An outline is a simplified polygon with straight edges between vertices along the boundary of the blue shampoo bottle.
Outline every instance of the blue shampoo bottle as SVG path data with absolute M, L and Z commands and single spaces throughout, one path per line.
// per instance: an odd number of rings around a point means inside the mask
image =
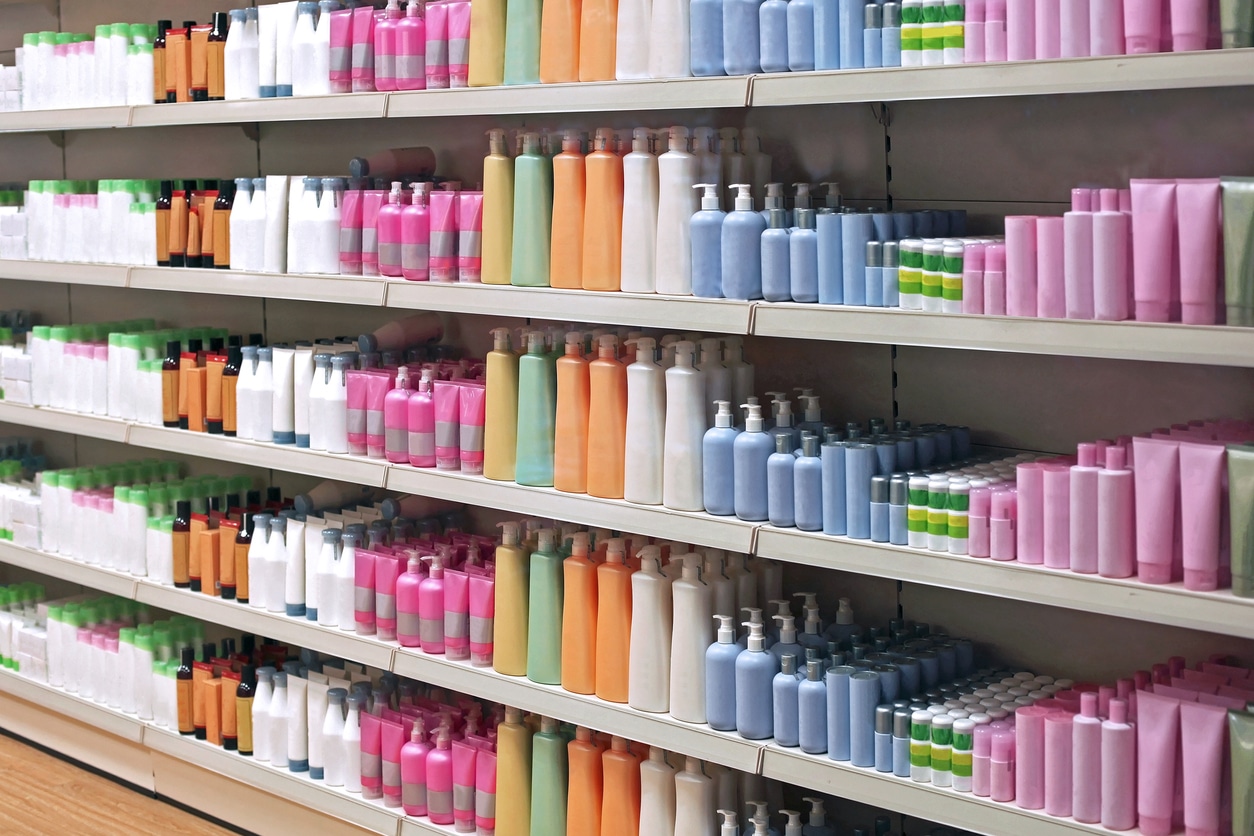
M 692 0 L 690 8 L 690 57 L 692 74 L 698 77 L 721 76 L 726 74 L 724 63 L 723 40 L 723 0 Z
M 850 722 L 849 718 L 850 678 L 858 670 L 854 667 L 841 665 L 829 668 L 826 673 L 827 703 L 828 714 L 827 719 L 828 738 L 827 745 L 828 756 L 835 761 L 848 761 L 850 757 Z
M 726 614 L 717 614 L 713 617 L 719 622 L 716 641 L 707 648 L 705 663 L 707 721 L 715 730 L 730 731 L 737 728 L 736 699 L 736 661 L 743 649 L 736 641 L 734 626 L 734 616 Z
M 760 63 L 762 72 L 767 73 L 789 72 L 789 63 L 788 0 L 764 0 L 759 8 L 760 50 Z
M 830 535 L 845 535 L 847 530 L 846 484 L 846 442 L 830 441 L 821 445 L 822 527 L 823 533 Z
M 794 466 L 796 461 L 789 437 L 784 434 L 774 435 L 775 451 L 767 460 L 767 488 L 768 518 L 772 525 L 783 528 L 792 527 L 794 523 Z
M 722 236 L 726 213 L 720 209 L 716 184 L 695 184 L 694 189 L 702 189 L 701 210 L 693 215 L 690 222 L 690 233 L 693 295 L 704 298 L 723 298 L 722 263 Z
M 874 2 L 870 2 L 864 8 L 863 51 L 863 62 L 864 68 L 878 68 L 882 66 L 882 7 Z
M 883 5 L 881 20 L 882 24 L 881 35 L 882 42 L 881 55 L 881 63 L 883 67 L 901 67 L 901 7 L 899 3 L 889 2 Z
M 762 299 L 762 235 L 766 228 L 766 223 L 753 207 L 752 187 L 748 184 L 734 184 L 729 187 L 737 191 L 733 212 L 728 214 L 723 222 L 721 242 L 722 276 L 723 295 L 729 299 L 752 300 Z M 744 0 L 730 0 L 734 3 Z
M 744 622 L 749 631 L 746 649 L 737 656 L 735 666 L 735 695 L 736 729 L 743 738 L 754 740 L 766 739 L 773 737 L 773 680 L 779 668 L 776 657 L 764 649 L 763 625 L 750 622 Z M 707 685 L 707 693 L 714 690 Z
M 702 451 L 703 483 L 703 500 L 707 512 L 715 515 L 728 516 L 735 514 L 734 461 L 734 444 L 741 431 L 733 426 L 733 418 L 728 401 L 716 401 L 715 426 L 707 430 L 703 438 Z
M 795 210 L 797 226 L 793 229 L 789 238 L 790 265 L 789 269 L 790 287 L 790 294 L 793 301 L 813 303 L 819 301 L 818 242 L 815 210 L 807 208 Z M 791 0 L 794 4 L 800 0 Z
M 867 305 L 866 290 L 865 255 L 867 242 L 874 238 L 873 220 L 870 214 L 862 213 L 844 213 L 841 217 L 841 222 L 843 269 L 843 284 L 844 288 L 843 303 L 847 305 Z
M 863 33 L 865 0 L 839 0 L 840 38 L 840 69 L 863 69 Z
M 791 293 L 790 250 L 790 241 L 791 235 L 788 225 L 787 210 L 782 208 L 774 208 L 769 210 L 767 229 L 761 234 L 762 297 L 769 301 L 793 301 Z
M 724 0 L 723 21 L 723 44 L 724 66 L 727 75 L 748 75 L 762 72 L 760 61 L 760 21 L 759 10 L 762 0 Z
M 794 523 L 798 529 L 806 531 L 818 531 L 823 529 L 823 497 L 822 460 L 819 455 L 820 449 L 818 437 L 813 435 L 803 435 L 801 443 L 801 456 L 796 459 L 793 468 L 794 486 L 793 490 L 794 504 Z
M 871 767 L 875 765 L 874 731 L 875 710 L 880 701 L 879 675 L 875 671 L 862 670 L 850 676 L 850 758 L 852 765 L 862 767 Z
M 774 441 L 772 436 L 764 431 L 760 404 L 747 404 L 742 407 L 748 410 L 744 432 L 737 436 L 733 445 L 734 512 L 738 518 L 748 521 L 764 521 L 768 519 L 767 482 L 768 461 L 774 450 Z
M 775 742 L 782 746 L 794 747 L 799 745 L 798 711 L 798 690 L 799 682 L 796 677 L 796 669 L 797 657 L 790 654 L 780 658 L 780 672 L 774 677 L 772 686 Z
M 829 70 L 840 69 L 840 17 L 839 0 L 814 0 L 814 44 L 815 70 Z
M 789 0 L 787 14 L 788 40 L 788 69 L 794 72 L 815 70 L 815 25 L 814 0 Z
M 798 702 L 799 744 L 805 753 L 814 754 L 825 753 L 827 749 L 827 689 L 824 679 L 823 663 L 818 660 L 811 660 L 806 663 L 805 679 L 798 684 Z

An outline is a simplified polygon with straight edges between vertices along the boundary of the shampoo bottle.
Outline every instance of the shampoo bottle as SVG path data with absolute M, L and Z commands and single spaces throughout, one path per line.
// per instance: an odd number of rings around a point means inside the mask
M 688 151 L 688 130 L 681 126 L 670 127 L 667 150 L 658 157 L 658 175 L 659 181 L 657 217 L 655 279 L 657 293 L 675 295 L 692 295 L 692 248 L 690 236 L 691 217 L 700 209 L 698 197 L 693 187 L 698 180 L 698 167 L 696 157 Z M 687 54 L 686 43 L 683 54 Z
M 410 397 L 408 367 L 402 366 L 397 369 L 396 387 L 386 394 L 384 401 L 385 439 L 385 456 L 388 461 L 394 463 L 404 463 L 408 461 L 408 402 Z
M 616 64 L 615 77 L 620 80 L 649 78 L 649 35 L 651 27 L 652 0 L 619 0 L 616 39 L 615 60 Z
M 778 640 L 770 646 L 769 651 L 779 660 L 785 655 L 793 655 L 799 664 L 805 661 L 804 648 L 798 643 L 794 616 L 777 614 L 772 617 L 779 624 L 779 633 Z M 788 612 L 788 604 L 784 601 L 779 601 L 780 608 L 783 612 Z
M 516 463 L 516 480 L 520 485 L 553 486 L 554 448 L 554 428 L 556 404 L 556 390 L 555 369 L 545 354 L 544 333 L 537 331 L 527 333 L 527 353 L 519 360 Z
M 580 725 L 575 732 L 575 739 L 568 744 L 568 757 L 569 773 L 566 822 L 568 834 L 600 834 L 601 810 L 603 799 L 603 773 L 602 760 L 603 746 L 593 742 L 591 730 Z
M 527 676 L 530 680 L 544 684 L 556 685 L 561 683 L 562 635 L 561 621 L 553 616 L 563 611 L 562 559 L 556 550 L 555 533 L 552 529 L 541 529 L 538 533 L 538 544 L 530 559 Z
M 801 531 L 817 531 L 823 529 L 822 509 L 823 503 L 822 480 L 822 460 L 820 456 L 819 437 L 812 435 L 803 435 L 801 442 L 801 455 L 797 458 L 793 468 L 794 523 Z
M 595 694 L 596 668 L 596 639 L 598 596 L 597 579 L 598 566 L 589 559 L 589 536 L 587 532 L 577 532 L 574 536 L 571 555 L 563 561 L 562 672 L 562 687 L 569 691 L 582 694 Z
M 775 448 L 773 437 L 764 431 L 760 404 L 747 404 L 742 407 L 747 409 L 745 432 L 738 434 L 733 443 L 733 476 L 734 512 L 740 519 L 748 521 L 762 521 L 768 519 L 767 483 L 768 461 Z
M 401 218 L 403 209 L 401 202 L 403 183 L 396 181 L 391 184 L 391 189 L 385 205 L 380 207 L 377 218 L 377 231 L 380 274 L 387 277 L 402 277 L 401 250 Z
M 567 741 L 560 734 L 557 719 L 543 716 L 540 731 L 532 737 L 531 833 L 546 833 L 561 834 L 567 831 Z
M 760 57 L 760 0 L 725 0 L 723 10 L 723 45 L 724 67 L 727 75 L 746 75 L 762 73 Z
M 524 723 L 521 709 L 506 707 L 505 721 L 497 727 L 497 763 L 496 832 L 502 836 L 531 836 L 532 730 Z
M 722 263 L 722 237 L 726 214 L 720 209 L 716 183 L 694 184 L 693 189 L 702 189 L 700 210 L 691 216 L 690 224 L 691 268 L 691 294 L 703 298 L 723 298 Z
M 729 516 L 735 513 L 734 466 L 734 442 L 741 431 L 734 426 L 729 401 L 720 401 L 715 403 L 716 411 L 713 427 L 704 434 L 702 445 L 702 461 L 703 501 L 706 512 L 716 515 Z
M 622 159 L 624 186 L 621 244 L 621 288 L 624 292 L 641 293 L 653 293 L 657 291 L 655 275 L 659 203 L 659 159 L 650 150 L 651 132 L 648 128 L 636 128 L 633 132 L 632 151 Z
M 616 69 L 615 59 L 618 0 L 585 0 L 581 9 L 579 68 L 579 81 L 614 81 Z
M 780 657 L 780 672 L 774 676 L 772 688 L 773 708 L 773 718 L 775 742 L 782 746 L 797 747 L 799 740 L 798 713 L 798 690 L 799 682 L 796 676 L 797 657 L 789 654 Z
M 815 210 L 808 208 L 796 209 L 796 226 L 792 231 L 789 238 L 790 265 L 789 270 L 790 288 L 789 292 L 793 301 L 813 303 L 818 301 L 818 242 Z
M 541 0 L 506 0 L 504 65 L 503 80 L 506 85 L 540 83 L 540 34 L 542 7 Z
M 699 77 L 721 76 L 726 74 L 723 48 L 724 0 L 693 0 L 690 10 L 690 34 L 689 47 L 692 75 Z
M 515 162 L 509 157 L 506 134 L 503 129 L 489 130 L 489 154 L 484 159 L 481 264 L 481 279 L 484 284 L 511 284 L 512 238 L 515 199 L 514 194 Z M 472 26 L 479 13 L 479 9 L 472 9 Z M 474 63 L 472 58 L 472 77 L 474 74 Z
M 788 29 L 789 19 L 788 13 L 790 4 L 787 0 L 766 0 L 759 7 L 760 53 L 760 62 L 763 73 L 773 73 L 789 71 L 790 38 Z
M 413 185 L 411 202 L 402 206 L 401 213 L 400 239 L 401 247 L 401 273 L 404 278 L 411 281 L 427 281 L 430 277 L 430 216 L 428 204 L 429 183 L 417 183 Z
M 720 613 L 713 616 L 718 623 L 717 640 L 706 649 L 704 665 L 706 696 L 706 719 L 712 728 L 722 731 L 730 731 L 736 728 L 735 686 L 736 680 L 736 660 L 742 649 L 736 641 L 733 615 Z
M 670 694 L 672 615 L 672 592 L 670 579 L 663 574 L 660 567 L 660 546 L 646 546 L 640 551 L 641 569 L 631 576 L 631 624 L 629 670 L 629 704 L 637 710 L 660 713 L 668 711 Z
M 432 556 L 428 577 L 421 581 L 419 589 L 419 611 L 421 646 L 424 653 L 437 654 L 444 654 L 445 589 L 444 578 L 444 555 L 439 552 Z
M 690 42 L 690 5 L 688 0 L 662 0 L 653 4 L 648 49 L 648 67 L 650 78 L 680 78 L 692 75 L 689 56 Z
M 624 458 L 628 403 L 628 383 L 627 368 L 617 359 L 617 336 L 610 334 L 599 337 L 598 358 L 589 364 L 589 387 L 587 491 L 592 496 L 619 499 L 624 497 Z
M 694 343 L 681 341 L 674 345 L 676 364 L 665 371 L 666 385 L 663 483 L 663 504 L 670 509 L 684 511 L 699 511 L 703 509 L 703 438 L 707 427 L 706 420 L 707 373 L 694 367 Z
M 641 794 L 641 813 L 639 829 L 641 833 L 671 834 L 675 833 L 676 799 L 676 770 L 667 763 L 665 750 L 651 745 L 648 759 L 640 764 Z
M 430 369 L 423 369 L 421 375 L 417 390 L 410 395 L 407 406 L 408 456 L 410 464 L 415 467 L 435 467 L 436 462 L 435 449 L 435 429 L 434 404 L 432 390 L 432 373 Z
M 736 662 L 736 727 L 741 736 L 751 740 L 771 738 L 773 734 L 773 706 L 772 695 L 773 679 L 778 670 L 777 658 L 766 651 L 764 645 L 765 639 L 761 623 L 745 622 L 744 626 L 749 629 L 747 648 L 738 655 Z
M 512 226 L 510 283 L 517 286 L 541 287 L 548 286 L 550 271 L 549 257 L 551 242 L 552 196 L 552 171 L 550 158 L 541 152 L 539 133 L 524 133 L 522 153 L 514 159 L 513 220 Z
M 579 134 L 574 131 L 567 131 L 562 139 L 561 152 L 553 160 L 553 219 L 551 237 L 550 286 L 558 288 L 578 289 L 583 287 L 583 239 L 585 203 L 586 163 Z
M 714 827 L 714 820 L 711 813 L 715 805 L 716 793 L 714 780 L 703 773 L 701 762 L 690 755 L 685 761 L 684 770 L 675 775 L 675 834 L 691 834 L 691 836 L 715 836 Z
M 402 746 L 400 763 L 401 769 L 402 806 L 407 816 L 425 816 L 427 812 L 426 762 L 430 747 L 427 742 L 422 716 L 415 718 L 410 740 Z
M 539 76 L 541 83 L 566 83 L 578 81 L 580 42 L 580 19 L 582 3 L 578 0 L 554 0 L 543 5 L 540 35 L 540 53 Z
M 586 194 L 584 213 L 582 256 L 582 280 L 584 290 L 619 291 L 621 284 L 621 252 L 624 196 L 623 159 L 616 153 L 614 133 L 610 128 L 601 128 L 596 131 L 594 150 L 585 158 Z
M 712 641 L 712 591 L 700 576 L 701 557 L 697 552 L 671 558 L 683 560 L 683 575 L 672 584 L 673 610 L 671 652 L 671 685 L 670 708 L 672 716 L 684 722 L 706 723 L 706 683 L 704 673 L 705 654 Z
M 631 570 L 625 564 L 625 542 L 618 537 L 607 542 L 606 562 L 597 567 L 597 590 L 598 596 L 596 638 L 596 694 L 600 699 L 620 703 L 627 703 L 629 694 L 630 646 L 632 631 L 632 602 L 633 584 Z
M 484 477 L 499 481 L 513 481 L 515 477 L 515 460 L 517 444 L 518 389 L 519 359 L 510 344 L 510 329 L 502 327 L 491 330 L 494 343 L 493 350 L 486 355 L 484 466 Z
M 805 678 L 798 685 L 798 735 L 799 744 L 803 751 L 812 754 L 826 753 L 827 749 L 827 691 L 824 679 L 824 662 L 814 659 L 806 662 Z
M 769 456 L 767 464 L 767 481 L 766 490 L 769 522 L 774 526 L 784 528 L 794 526 L 794 466 L 796 461 L 788 435 L 774 435 L 775 451 Z
M 529 614 L 529 559 L 520 544 L 520 525 L 512 521 L 498 524 L 502 530 L 501 541 L 495 552 L 495 611 L 493 641 L 493 667 L 499 673 L 515 676 L 526 675 Z
M 741 183 L 729 187 L 737 191 L 735 210 L 727 216 L 722 226 L 721 241 L 721 274 L 723 295 L 730 299 L 753 300 L 763 298 L 762 275 L 762 237 L 767 225 L 761 215 L 755 211 L 750 185 Z
M 657 505 L 662 503 L 664 490 L 665 430 L 667 418 L 666 371 L 655 360 L 655 340 L 649 337 L 639 337 L 629 342 L 635 347 L 635 360 L 627 369 L 627 408 L 624 465 L 624 499 L 640 504 Z
M 557 403 L 555 425 L 554 463 L 554 487 L 560 491 L 574 493 L 587 493 L 589 409 L 589 363 L 583 355 L 583 333 L 571 330 L 566 336 L 565 353 L 556 363 Z
M 602 754 L 604 781 L 600 836 L 636 836 L 639 832 L 640 808 L 640 782 L 639 759 L 628 750 L 628 741 L 616 736 L 611 739 L 611 749 Z

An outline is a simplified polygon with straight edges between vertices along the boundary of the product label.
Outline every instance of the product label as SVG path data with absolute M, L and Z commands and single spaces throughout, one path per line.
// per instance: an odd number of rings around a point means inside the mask
M 973 756 L 971 751 L 960 751 L 955 748 L 952 752 L 952 770 L 955 777 L 971 777 L 973 773 Z
M 435 455 L 436 441 L 435 432 L 414 432 L 412 431 L 408 433 L 408 448 L 410 457 L 430 457 Z
M 380 243 L 378 246 L 378 259 L 381 264 L 394 265 L 402 265 L 402 245 L 398 243 Z
M 426 270 L 429 265 L 429 245 L 425 243 L 410 243 L 401 245 L 401 263 L 404 270 Z
M 969 536 L 968 516 L 964 513 L 958 512 L 951 512 L 948 516 L 948 536 L 960 539 L 967 539 Z
M 368 780 L 373 780 L 377 785 L 382 776 L 383 769 L 381 756 L 377 754 L 373 754 L 362 751 L 361 756 L 361 777 L 364 782 Z
M 394 595 L 386 594 L 379 592 L 375 592 L 375 610 L 377 619 L 382 620 L 386 619 L 391 620 L 396 619 L 396 599 Z
M 471 812 L 475 810 L 475 786 L 460 785 L 455 783 L 453 790 L 453 803 L 455 811 Z
M 946 535 L 948 531 L 949 517 L 948 513 L 943 510 L 929 510 L 928 515 L 928 533 L 934 535 Z
M 444 791 L 436 791 L 428 789 L 427 798 L 428 815 L 447 815 L 452 814 L 454 809 L 453 802 L 453 792 L 448 790 Z
M 439 231 L 432 230 L 429 237 L 429 251 L 431 259 L 437 258 L 452 259 L 456 253 L 457 232 L 446 230 Z
M 362 251 L 363 228 L 359 227 L 341 227 L 340 232 L 340 249 L 342 256 L 346 255 L 359 256 Z
M 434 619 L 424 618 L 420 620 L 420 641 L 424 644 L 439 644 L 443 642 L 444 637 L 443 633 L 444 619 Z
M 446 639 L 459 639 L 467 637 L 469 629 L 469 617 L 468 613 L 462 612 L 446 611 L 444 621 L 443 633 Z
M 448 61 L 451 71 L 469 66 L 469 38 L 450 38 L 448 41 Z
M 339 72 L 344 73 L 351 71 L 352 51 L 350 47 L 340 46 L 330 48 L 330 72 L 333 73 Z
M 406 429 L 392 428 L 385 428 L 385 447 L 387 451 L 404 453 L 407 452 L 408 433 Z
M 425 80 L 425 70 L 426 66 L 425 55 L 421 53 L 414 55 L 396 55 L 395 60 L 395 76 L 398 81 Z
M 461 429 L 459 424 L 454 421 L 443 421 L 437 420 L 435 424 L 435 446 L 438 448 L 446 448 L 459 449 Z M 480 442 L 480 449 L 483 443 Z
M 373 69 L 375 62 L 373 42 L 359 42 L 352 45 L 352 63 L 353 69 L 358 70 L 369 68 Z
M 496 815 L 496 793 L 480 790 L 476 792 L 475 801 L 475 810 L 477 819 L 485 819 L 494 820 Z
M 385 416 L 383 410 L 367 410 L 365 418 L 366 422 L 366 432 L 368 436 L 385 437 L 386 432 L 385 423 Z
M 346 409 L 346 428 L 349 436 L 356 435 L 360 436 L 366 434 L 367 430 L 367 421 L 366 410 L 362 409 L 350 409 Z
M 425 782 L 420 783 L 410 782 L 403 782 L 401 795 L 403 807 L 425 807 L 427 804 L 427 795 Z
M 484 437 L 485 429 L 483 425 L 472 425 L 462 424 L 460 427 L 460 448 L 463 454 L 483 451 L 484 447 Z
M 469 619 L 469 633 L 472 646 L 477 645 L 490 649 L 493 642 L 494 618 L 488 617 L 480 617 L 471 615 Z
M 950 274 L 942 274 L 942 297 L 947 300 L 956 301 L 961 301 L 963 298 L 963 278 L 961 274 L 956 275 Z
M 383 785 L 385 790 L 390 789 L 400 790 L 401 786 L 401 768 L 399 762 L 385 760 L 382 761 L 382 768 L 381 772 Z
M 479 257 L 481 253 L 482 239 L 482 232 L 479 230 L 460 230 L 458 234 L 458 251 L 459 257 Z
M 911 765 L 915 767 L 929 767 L 931 764 L 931 747 L 930 743 L 926 741 L 912 740 L 910 747 L 910 757 Z
M 364 254 L 368 253 L 373 255 L 377 254 L 378 248 L 378 243 L 377 228 L 363 228 L 361 231 L 361 246 L 360 251 Z
M 942 294 L 942 278 L 940 273 L 931 271 L 924 269 L 921 275 L 921 282 L 922 294 L 926 297 L 934 297 L 939 298 Z
M 952 750 L 948 745 L 940 746 L 933 744 L 930 757 L 930 766 L 935 771 L 946 772 L 951 770 Z
M 446 68 L 449 62 L 449 42 L 446 40 L 427 40 L 426 45 L 426 66 L 429 72 L 435 69 L 442 69 Z
M 420 636 L 421 624 L 419 617 L 416 613 L 397 613 L 397 633 L 401 636 Z
M 355 594 L 354 598 L 355 604 L 355 611 L 359 614 L 369 614 L 369 621 L 373 621 L 375 614 L 375 595 L 374 590 L 368 587 L 354 586 Z
M 376 78 L 395 78 L 396 70 L 396 60 L 395 55 L 390 53 L 384 54 L 376 53 L 375 58 L 375 70 Z

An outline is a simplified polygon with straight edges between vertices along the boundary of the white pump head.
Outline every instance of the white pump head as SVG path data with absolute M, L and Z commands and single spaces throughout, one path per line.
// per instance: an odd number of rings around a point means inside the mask
M 840 184 L 837 182 L 823 182 L 818 184 L 826 188 L 825 205 L 830 208 L 840 208 L 842 200 L 840 189 Z
M 802 799 L 810 804 L 809 819 L 808 824 L 812 827 L 821 827 L 825 826 L 826 818 L 823 799 L 812 797 L 806 797 Z
M 522 149 L 522 153 L 536 155 L 541 154 L 540 135 L 535 132 L 526 132 L 521 135 Z
M 693 189 L 702 189 L 701 204 L 701 211 L 715 211 L 719 210 L 719 198 L 717 192 L 717 184 L 702 183 L 700 184 L 694 184 Z
M 781 809 L 779 813 L 788 817 L 788 821 L 785 828 L 784 836 L 803 836 L 803 827 L 801 819 L 801 813 L 798 811 Z
M 572 542 L 572 554 L 576 555 L 585 556 L 589 553 L 590 537 L 588 531 L 580 531 L 574 533 L 571 538 Z
M 697 347 L 693 342 L 686 340 L 682 340 L 673 343 L 671 347 L 674 352 L 675 365 L 682 367 L 693 367 L 695 364 L 695 358 Z
M 511 351 L 510 336 L 510 329 L 505 327 L 499 327 L 490 330 L 489 334 L 493 337 L 494 351 Z
M 795 618 L 791 615 L 777 615 L 773 615 L 773 619 L 779 623 L 780 629 L 780 642 L 783 644 L 796 644 L 796 637 Z
M 751 818 L 756 828 L 761 828 L 754 833 L 768 834 L 769 812 L 768 803 L 764 801 L 746 801 L 746 806 L 754 808 L 754 812 Z
M 848 625 L 853 624 L 854 615 L 848 598 L 840 598 L 836 621 L 837 625 Z
M 669 562 L 673 564 L 678 561 L 682 561 L 682 575 L 683 579 L 693 581 L 700 581 L 700 571 L 703 559 L 701 554 L 696 552 L 689 552 L 685 554 L 676 554 L 672 555 Z
M 584 343 L 583 333 L 578 331 L 567 331 L 565 338 L 565 354 L 582 356 Z
M 520 540 L 520 524 L 516 521 L 507 521 L 496 524 L 502 531 L 502 544 L 508 546 L 517 545 Z
M 550 552 L 555 550 L 556 542 L 556 532 L 550 528 L 542 528 L 537 533 L 538 551 L 543 552 Z
M 731 411 L 729 401 L 715 401 L 716 410 L 715 421 L 715 427 L 722 428 L 730 428 L 734 422 L 734 417 Z
M 793 186 L 796 191 L 794 207 L 798 209 L 805 209 L 812 208 L 811 184 L 807 183 L 794 183 Z
M 598 356 L 602 358 L 617 358 L 617 353 L 618 339 L 616 335 L 612 334 L 606 334 L 598 337 Z
M 741 405 L 741 408 L 747 411 L 745 426 L 747 432 L 764 432 L 764 424 L 761 412 L 761 405 L 751 403 Z
M 775 408 L 775 420 L 776 426 L 787 428 L 793 426 L 793 416 L 791 408 L 791 402 L 785 398 L 772 400 L 772 403 Z
M 736 640 L 733 617 L 729 615 L 715 615 L 714 618 L 719 622 L 719 626 L 717 630 L 717 640 L 719 644 L 733 644 Z
M 753 211 L 754 205 L 753 206 L 752 186 L 749 184 L 731 184 L 728 189 L 736 190 L 736 195 L 734 207 L 736 211 Z
M 541 331 L 529 331 L 526 335 L 527 354 L 541 354 L 545 353 L 545 334 Z
M 799 398 L 804 405 L 804 420 L 808 423 L 821 423 L 822 420 L 820 402 L 819 396 L 815 395 L 802 394 Z
M 784 183 L 766 183 L 765 207 L 767 210 L 776 209 L 785 209 L 784 187 Z
M 388 198 L 389 204 L 400 204 L 404 186 L 403 182 L 399 181 L 392 181 L 391 188 Z
M 751 622 L 742 622 L 742 626 L 745 626 L 748 630 L 747 650 L 755 652 L 763 652 L 765 648 L 765 637 L 763 631 L 763 626 L 761 623 L 749 621 Z
M 723 818 L 720 825 L 720 836 L 738 836 L 739 831 L 737 815 L 734 811 L 721 809 L 716 812 Z
M 817 612 L 818 606 L 817 597 L 817 593 L 811 592 L 798 592 L 793 593 L 792 597 L 802 597 L 806 600 L 803 601 L 803 608 L 814 608 Z
M 806 634 L 817 635 L 822 632 L 822 625 L 819 608 L 816 606 L 803 606 L 805 620 L 804 623 L 804 630 Z

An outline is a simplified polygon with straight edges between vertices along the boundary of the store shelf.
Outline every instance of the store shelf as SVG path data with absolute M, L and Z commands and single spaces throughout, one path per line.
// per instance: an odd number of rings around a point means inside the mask
M 389 467 L 386 485 L 388 489 L 515 512 L 580 522 L 586 525 L 606 527 L 621 531 L 645 534 L 653 537 L 709 546 L 745 553 L 752 548 L 755 525 L 732 517 L 717 517 L 706 514 L 673 511 L 660 506 L 639 505 L 620 500 L 600 499 L 586 495 L 561 493 L 551 488 L 535 488 L 451 472 L 400 466 Z
M 143 741 L 145 723 L 139 720 L 62 690 L 26 678 L 10 670 L 0 670 L 0 692 L 19 698 L 35 705 L 84 723 L 96 729 L 135 743 Z
M 760 75 L 753 77 L 750 105 L 754 107 L 798 105 L 1067 94 L 1239 86 L 1254 84 L 1254 50 L 1243 49 L 984 64 Z
M 823 755 L 807 755 L 796 749 L 788 749 L 771 744 L 764 748 L 762 774 L 767 777 L 857 801 L 862 804 L 894 810 L 900 813 L 990 836 L 1077 836 L 1081 834 L 1110 836 L 1114 832 L 1100 826 L 1080 823 L 1072 819 L 1049 816 L 1042 810 L 1029 810 L 956 791 L 910 780 L 832 760 Z
M 529 316 L 539 318 L 681 330 L 691 330 L 738 334 L 748 334 L 753 305 L 747 302 L 658 295 L 515 287 L 506 285 L 452 284 L 421 282 L 390 282 L 387 286 L 386 306 L 396 308 L 411 308 L 506 316 Z
M 137 127 L 194 124 L 222 124 L 256 122 L 309 121 L 383 118 L 387 107 L 387 93 L 355 93 L 336 95 L 274 98 L 228 101 L 173 103 L 142 105 L 131 107 L 130 126 Z
M 5 259 L 0 261 L 0 278 L 7 279 L 95 286 L 123 287 L 127 285 L 128 268 L 123 265 L 79 263 Z
M 280 274 L 229 270 L 158 267 L 133 267 L 130 271 L 129 286 L 134 288 L 220 295 L 258 297 L 372 306 L 381 306 L 384 300 L 385 284 L 384 280 L 324 275 Z
M 1112 579 L 1037 566 L 947 554 L 762 525 L 758 530 L 754 554 L 760 557 L 906 581 L 993 596 L 1158 623 L 1166 623 L 1227 635 L 1254 639 L 1254 599 L 1239 598 L 1229 591 L 1197 592 L 1184 589 L 1181 584 L 1151 585 L 1132 579 Z
M 131 428 L 127 442 L 135 446 L 233 462 L 241 464 L 343 481 L 374 487 L 383 487 L 387 462 L 359 457 L 335 455 L 286 445 L 278 445 L 171 428 L 135 424 Z
M 6 133 L 123 128 L 128 126 L 132 108 L 125 106 L 95 107 L 50 110 L 18 111 L 0 113 L 0 133 Z
M 135 597 L 136 579 L 122 572 L 76 561 L 71 558 L 27 548 L 7 541 L 0 541 L 0 563 L 10 565 L 48 576 L 79 584 L 102 592 L 130 599 Z
M 373 802 L 339 788 L 328 787 L 324 783 L 310 779 L 307 773 L 294 773 L 226 750 L 206 742 L 183 736 L 170 730 L 150 725 L 145 728 L 144 743 L 148 748 L 241 782 L 384 836 L 396 836 L 402 812 L 384 807 L 382 802 Z
M 1106 322 L 927 313 L 902 310 L 786 303 L 761 303 L 754 307 L 753 334 L 763 336 L 1069 356 L 1109 358 L 1246 367 L 1254 367 L 1254 328 L 1125 322 Z
M 44 407 L 36 407 L 0 401 L 0 423 L 10 423 L 118 442 L 126 442 L 130 424 L 124 421 L 103 416 L 87 415 Z

